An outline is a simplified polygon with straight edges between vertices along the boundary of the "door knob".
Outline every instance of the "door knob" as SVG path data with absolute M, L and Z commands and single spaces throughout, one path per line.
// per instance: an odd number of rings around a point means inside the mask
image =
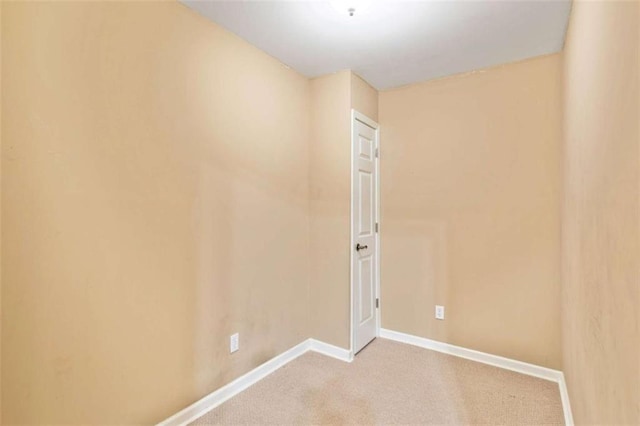
M 367 245 L 360 245 L 359 242 L 356 246 L 356 250 L 359 251 L 365 249 L 369 248 L 368 247 Z

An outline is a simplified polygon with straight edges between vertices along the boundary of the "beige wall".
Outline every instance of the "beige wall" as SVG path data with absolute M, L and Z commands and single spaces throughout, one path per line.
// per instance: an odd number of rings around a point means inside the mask
M 351 73 L 351 108 L 365 115 L 374 121 L 378 121 L 378 91 L 370 85 L 363 79 L 354 73 Z
M 639 196 L 640 189 L 639 90 L 640 7 L 637 2 L 591 2 L 575 1 L 573 7 L 564 54 L 564 191 L 562 264 L 563 270 L 562 322 L 563 326 L 563 365 L 576 424 L 640 424 L 640 333 L 639 329 L 640 293 L 640 219 Z
M 3 3 L 2 20 L 2 248 L 2 403 L 4 423 L 91 424 L 149 423 L 162 420 L 223 384 L 309 337 L 307 304 L 309 235 L 308 189 L 309 81 L 178 3 L 59 3 Z M 241 332 L 239 353 L 228 355 L 228 339 L 232 332 Z
M 560 102 L 560 60 L 558 54 L 478 72 L 409 86 L 380 93 L 382 204 L 381 243 L 382 327 L 553 368 L 560 368 L 559 296 L 560 174 L 561 119 Z M 434 304 L 445 304 L 447 318 L 442 322 L 434 319 Z
M 310 180 L 310 238 L 311 242 L 310 257 L 311 266 L 310 287 L 310 316 L 311 336 L 322 341 L 345 348 L 350 347 L 350 283 L 349 279 L 350 185 L 350 143 L 351 71 L 344 71 L 311 80 L 311 142 L 309 150 Z
M 349 339 L 350 108 L 354 108 L 382 124 L 382 323 L 384 327 L 555 368 L 564 367 L 578 423 L 639 423 L 638 279 L 640 246 L 638 115 L 638 3 L 575 2 L 563 65 L 555 55 L 379 93 L 354 73 L 345 71 L 309 81 L 178 3 L 3 3 L 0 15 L 2 42 L 1 216 L 2 416 L 3 423 L 151 423 L 162 419 L 309 336 L 348 349 Z M 560 212 L 562 115 L 564 106 L 564 165 L 562 346 L 560 340 Z M 228 355 L 228 336 L 240 331 L 241 352 Z M 445 322 L 432 318 L 435 303 L 448 308 Z
M 160 420 L 309 336 L 349 348 L 349 234 L 350 108 L 377 119 L 377 92 L 350 70 L 310 81 L 176 3 L 124 4 L 9 4 L 3 17 L 4 73 L 9 89 L 2 93 L 3 138 L 3 214 L 8 231 L 3 236 L 2 279 L 11 284 L 3 289 L 4 340 L 2 355 L 6 362 L 2 383 L 6 422 L 86 423 L 99 422 L 147 422 Z M 241 333 L 241 352 L 228 355 L 228 335 Z
M 310 303 L 310 321 L 312 337 L 343 348 L 350 349 L 350 231 L 351 113 L 352 107 L 377 121 L 378 115 L 378 92 L 361 78 L 347 69 L 340 72 L 311 80 L 311 144 L 309 149 L 310 157 L 310 226 L 311 252 Z

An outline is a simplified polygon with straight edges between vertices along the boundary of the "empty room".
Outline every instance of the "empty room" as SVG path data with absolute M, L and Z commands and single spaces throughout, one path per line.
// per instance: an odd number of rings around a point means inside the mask
M 0 424 L 10 425 L 640 425 L 640 2 L 611 0 L 348 0 L 326 1 L 244 0 L 48 1 L 0 0 Z

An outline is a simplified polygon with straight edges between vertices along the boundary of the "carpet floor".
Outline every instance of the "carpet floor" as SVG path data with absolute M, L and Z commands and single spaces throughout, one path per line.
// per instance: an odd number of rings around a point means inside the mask
M 351 364 L 311 352 L 302 355 L 251 387 L 195 421 L 192 425 L 219 424 L 237 425 L 260 424 L 295 425 L 318 424 L 444 424 L 559 425 L 564 423 L 559 387 L 556 383 L 428 350 L 378 338 L 359 353 Z

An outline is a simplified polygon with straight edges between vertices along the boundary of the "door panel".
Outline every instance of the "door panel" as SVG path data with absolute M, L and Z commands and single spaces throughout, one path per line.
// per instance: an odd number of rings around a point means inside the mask
M 377 249 L 376 227 L 377 211 L 376 195 L 377 169 L 375 151 L 377 147 L 377 131 L 358 120 L 354 120 L 352 143 L 353 176 L 352 181 L 352 212 L 353 216 L 352 237 L 353 244 L 352 271 L 353 306 L 354 320 L 354 352 L 357 352 L 376 337 L 377 314 L 376 299 Z
M 358 279 L 360 297 L 359 302 L 360 302 L 360 306 L 358 318 L 358 325 L 362 325 L 371 318 L 374 313 L 372 300 L 373 300 L 372 288 L 369 284 L 372 280 L 372 260 L 370 256 L 359 261 L 359 281 Z
M 358 187 L 360 190 L 360 195 L 359 199 L 360 203 L 359 209 L 358 224 L 358 237 L 364 237 L 372 235 L 375 218 L 371 216 L 372 204 L 373 180 L 372 174 L 368 172 L 359 171 Z

